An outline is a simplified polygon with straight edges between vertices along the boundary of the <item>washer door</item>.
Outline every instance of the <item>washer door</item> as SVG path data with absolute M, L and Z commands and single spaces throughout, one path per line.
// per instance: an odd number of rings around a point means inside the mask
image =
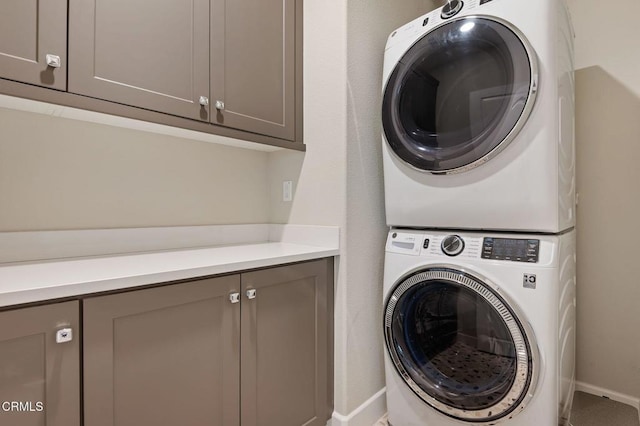
M 387 350 L 399 374 L 418 397 L 437 410 L 451 417 L 468 422 L 488 422 L 514 415 L 526 405 L 528 392 L 535 381 L 537 372 L 535 348 L 510 305 L 480 279 L 464 272 L 446 267 L 428 269 L 412 275 L 399 282 L 386 301 L 384 327 Z
M 482 164 L 509 144 L 524 124 L 533 106 L 537 85 L 537 67 L 533 51 L 523 36 L 506 22 L 487 17 L 463 17 L 446 23 L 426 34 L 405 53 L 390 76 L 384 92 L 382 114 L 384 133 L 388 144 L 398 157 L 417 169 L 437 174 L 462 172 Z

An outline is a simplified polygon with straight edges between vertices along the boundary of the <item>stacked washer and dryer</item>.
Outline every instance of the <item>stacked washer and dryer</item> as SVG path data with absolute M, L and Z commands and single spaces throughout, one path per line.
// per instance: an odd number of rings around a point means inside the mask
M 568 424 L 575 381 L 575 190 L 573 32 L 564 0 L 450 0 L 442 7 L 403 26 L 389 36 L 384 57 L 382 121 L 386 223 L 391 227 L 386 245 L 384 280 L 384 310 L 385 362 L 389 423 L 394 426 L 447 426 L 477 424 L 499 424 L 507 426 L 552 426 Z

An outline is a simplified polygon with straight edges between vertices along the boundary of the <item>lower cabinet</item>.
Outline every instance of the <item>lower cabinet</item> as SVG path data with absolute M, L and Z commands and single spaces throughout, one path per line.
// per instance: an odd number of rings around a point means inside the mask
M 79 319 L 79 301 L 74 301 L 0 312 L 0 425 L 21 426 L 80 426 L 80 394 L 79 343 L 80 338 Z
M 136 426 L 147 425 L 162 426 L 239 425 L 239 395 L 240 305 L 230 303 L 229 295 L 240 290 L 240 275 L 230 276 L 85 299 L 83 313 L 84 335 L 84 413 L 86 426 Z
M 330 303 L 332 287 L 332 260 L 324 259 L 302 263 L 110 295 L 87 298 L 83 302 L 84 426 L 174 426 L 216 425 L 221 426 L 324 426 L 331 412 L 330 357 Z
M 246 273 L 241 275 L 243 297 L 241 321 L 241 410 L 242 426 L 324 426 L 330 414 L 327 409 L 330 391 L 328 384 L 329 339 L 328 298 L 328 269 L 326 260 L 312 262 Z

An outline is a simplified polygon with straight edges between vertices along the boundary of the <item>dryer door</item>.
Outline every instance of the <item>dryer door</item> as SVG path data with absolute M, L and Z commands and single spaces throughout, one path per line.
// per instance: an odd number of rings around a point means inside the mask
M 537 87 L 537 67 L 534 52 L 524 37 L 508 23 L 489 17 L 463 17 L 446 23 L 429 32 L 416 42 L 403 56 L 389 77 L 384 91 L 382 117 L 385 138 L 391 149 L 401 160 L 420 170 L 438 174 L 463 172 L 484 163 L 510 143 L 524 124 L 533 106 Z
M 445 267 L 427 269 L 406 278 L 398 283 L 386 301 L 384 327 L 387 350 L 399 374 L 418 397 L 442 413 L 459 420 L 475 422 L 488 422 L 515 415 L 526 405 L 530 388 L 534 387 L 537 374 L 537 347 L 532 340 L 532 333 L 527 331 L 511 306 L 481 279 L 461 271 Z

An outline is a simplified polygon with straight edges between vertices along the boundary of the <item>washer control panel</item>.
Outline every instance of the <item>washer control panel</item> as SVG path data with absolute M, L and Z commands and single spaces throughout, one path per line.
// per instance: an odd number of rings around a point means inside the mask
M 452 261 L 473 261 L 478 260 L 484 262 L 494 261 L 507 262 L 518 262 L 536 264 L 549 264 L 553 259 L 554 250 L 550 247 L 554 243 L 549 236 L 540 236 L 516 234 L 484 234 L 461 231 L 454 233 L 450 231 L 397 229 L 390 229 L 385 249 L 386 253 L 392 253 L 427 258 L 443 262 Z
M 518 262 L 537 263 L 539 258 L 540 240 L 536 239 L 523 239 L 505 238 L 485 237 L 483 241 L 481 257 L 485 259 L 517 261 Z

